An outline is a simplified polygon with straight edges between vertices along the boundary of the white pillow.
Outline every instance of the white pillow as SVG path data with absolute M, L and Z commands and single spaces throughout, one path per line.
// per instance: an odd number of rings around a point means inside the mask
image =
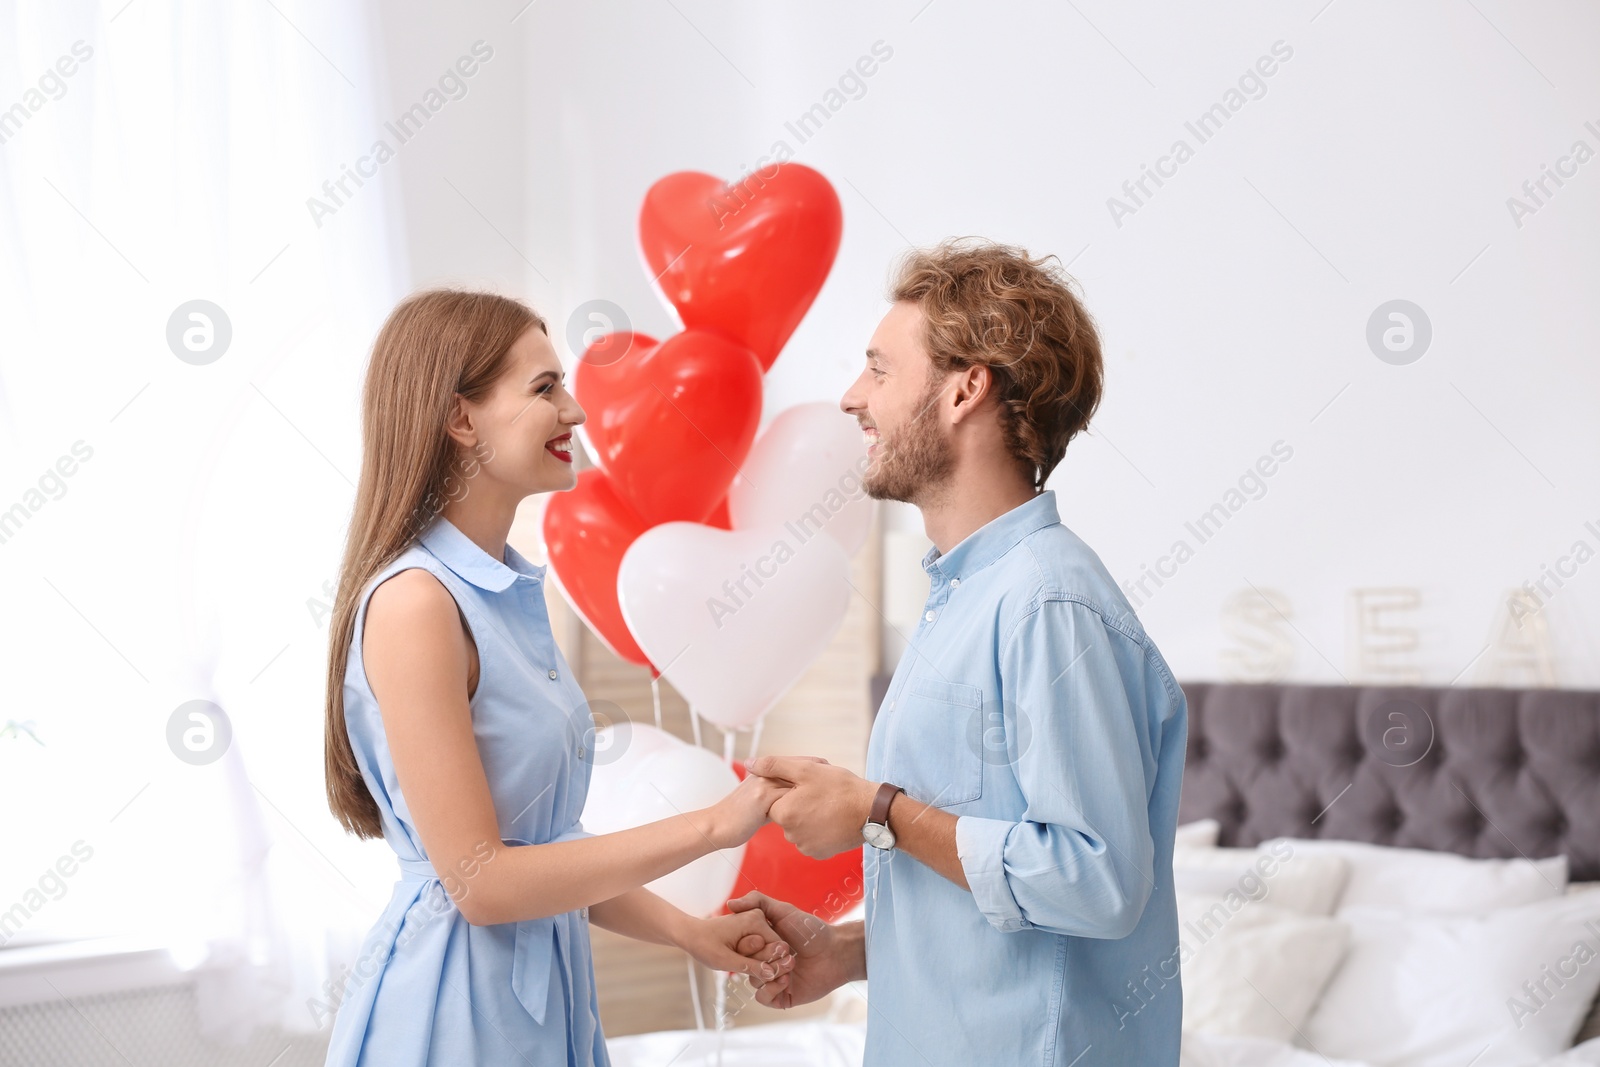
M 1569 879 L 1566 856 L 1537 860 L 1513 859 L 1476 859 L 1438 851 L 1394 847 L 1347 841 L 1287 839 L 1297 854 L 1344 857 L 1349 866 L 1349 877 L 1337 907 L 1364 907 L 1436 914 L 1466 915 L 1553 899 L 1564 893 Z
M 1256 849 L 1230 848 L 1183 850 L 1174 853 L 1174 887 L 1181 893 L 1227 898 L 1231 901 L 1264 901 L 1279 908 L 1311 915 L 1331 915 L 1344 886 L 1348 863 L 1337 855 L 1307 855 L 1295 847 L 1295 843 L 1279 840 Z
M 1205 818 L 1177 826 L 1175 834 L 1175 849 L 1193 848 L 1211 848 L 1216 847 L 1220 831 L 1220 824 L 1216 819 Z
M 1337 919 L 1304 915 L 1266 904 L 1246 902 L 1236 910 L 1222 897 L 1178 894 L 1179 948 L 1183 994 L 1183 1028 L 1221 1036 L 1252 1036 L 1291 1042 L 1344 956 L 1348 935 L 1344 924 Z
M 1600 1064 L 1600 1037 L 1576 1044 L 1572 1049 L 1561 1055 L 1544 1063 L 1541 1067 L 1590 1067 Z
M 1533 1063 L 1567 1050 L 1600 986 L 1600 898 L 1584 894 L 1471 916 L 1432 915 L 1366 908 L 1345 908 L 1338 915 L 1350 926 L 1350 951 L 1303 1029 L 1307 1044 L 1325 1055 L 1363 1060 L 1382 1067 L 1500 1067 Z
M 1353 1061 L 1332 1060 L 1278 1041 L 1248 1037 L 1225 1037 L 1194 1031 L 1184 1031 L 1182 1041 L 1179 1067 L 1370 1067 Z M 1573 1062 L 1557 1061 L 1563 1067 L 1593 1067 L 1589 1060 Z M 1556 1067 L 1555 1063 L 1541 1067 Z

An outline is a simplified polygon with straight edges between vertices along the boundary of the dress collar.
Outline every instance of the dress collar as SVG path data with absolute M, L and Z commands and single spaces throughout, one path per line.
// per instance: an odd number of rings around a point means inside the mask
M 502 592 L 520 579 L 537 581 L 543 578 L 545 568 L 531 564 L 507 542 L 504 562 L 496 560 L 475 543 L 441 514 L 436 517 L 419 538 L 419 542 L 433 555 L 464 580 L 486 591 Z
M 937 573 L 948 579 L 964 580 L 1002 556 L 1028 535 L 1040 529 L 1060 522 L 1053 490 L 1045 490 L 1026 502 L 995 518 L 966 537 L 948 552 L 941 555 L 936 546 L 928 551 L 922 562 L 923 568 L 933 577 Z

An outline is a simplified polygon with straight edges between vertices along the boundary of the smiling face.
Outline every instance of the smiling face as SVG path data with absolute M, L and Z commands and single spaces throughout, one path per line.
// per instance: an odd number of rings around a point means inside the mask
M 871 462 L 863 478 L 863 487 L 872 498 L 898 500 L 915 504 L 944 484 L 955 465 L 941 406 L 943 381 L 932 378 L 932 365 L 922 341 L 923 314 L 915 303 L 903 301 L 894 304 L 876 329 L 869 344 L 865 369 L 841 400 L 840 408 L 857 419 L 864 433 Z
M 479 403 L 460 398 L 449 424 L 451 434 L 461 448 L 463 469 L 517 500 L 536 493 L 571 489 L 576 483 L 573 428 L 585 421 L 586 415 L 566 387 L 559 359 L 545 331 L 534 326 L 523 333 L 508 351 L 506 367 L 487 396 Z

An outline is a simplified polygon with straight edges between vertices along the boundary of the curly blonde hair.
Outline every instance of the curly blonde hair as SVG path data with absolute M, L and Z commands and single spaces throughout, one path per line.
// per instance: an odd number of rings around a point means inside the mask
M 989 368 L 999 406 L 1006 446 L 1038 490 L 1063 458 L 1068 442 L 1087 426 L 1101 399 L 1104 365 L 1095 322 L 1069 287 L 1069 280 L 1053 256 L 1033 258 L 1023 249 L 973 238 L 953 238 L 930 249 L 914 250 L 902 261 L 890 288 L 890 300 L 916 302 L 924 317 L 926 343 L 935 382 L 950 371 L 980 364 Z

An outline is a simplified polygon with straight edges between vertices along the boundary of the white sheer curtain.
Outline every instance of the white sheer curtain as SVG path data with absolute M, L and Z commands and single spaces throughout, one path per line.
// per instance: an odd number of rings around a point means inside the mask
M 0 943 L 123 932 L 157 937 L 200 974 L 205 1027 L 238 1035 L 267 1022 L 307 1031 L 319 1021 L 308 1006 L 380 908 L 394 869 L 385 851 L 343 837 L 322 803 L 321 724 L 327 602 L 359 466 L 359 378 L 373 333 L 404 285 L 395 174 L 344 177 L 385 133 L 374 2 L 118 0 L 101 3 L 0 3 L 0 537 L 0 640 L 4 658 L 0 746 Z M 169 722 L 182 703 L 206 699 L 226 710 L 233 738 L 221 759 L 193 766 L 169 745 Z M 169 346 L 169 318 L 195 299 L 221 307 L 232 333 L 225 352 L 201 366 Z M 306 206 L 312 196 L 336 207 L 318 221 Z M 345 183 L 332 201 L 325 182 Z

